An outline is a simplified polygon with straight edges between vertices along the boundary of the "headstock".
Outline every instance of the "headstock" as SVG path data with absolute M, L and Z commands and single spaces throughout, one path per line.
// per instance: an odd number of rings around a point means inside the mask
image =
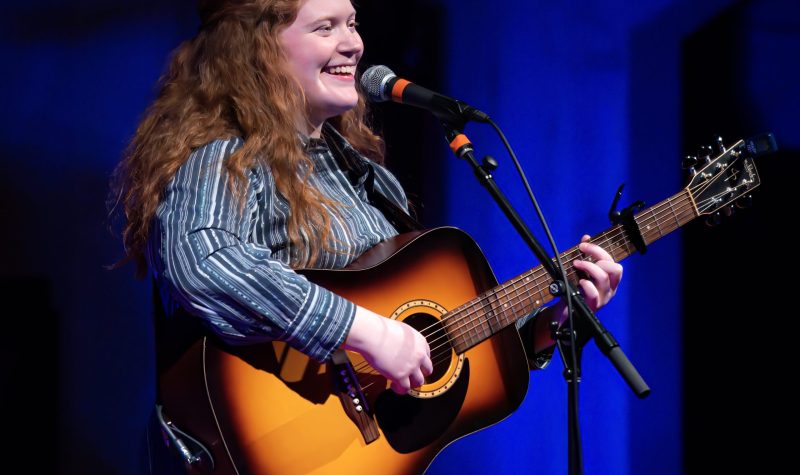
M 686 189 L 690 193 L 700 215 L 707 215 L 707 224 L 718 224 L 722 214 L 728 215 L 732 214 L 735 206 L 748 207 L 751 200 L 750 192 L 761 183 L 754 162 L 755 157 L 777 151 L 777 145 L 773 135 L 769 133 L 739 141 L 728 147 L 724 145 L 721 138 L 717 139 L 717 156 L 712 158 L 713 148 L 706 146 L 702 148 L 698 157 L 686 157 L 683 162 L 684 167 L 690 171 L 691 177 Z

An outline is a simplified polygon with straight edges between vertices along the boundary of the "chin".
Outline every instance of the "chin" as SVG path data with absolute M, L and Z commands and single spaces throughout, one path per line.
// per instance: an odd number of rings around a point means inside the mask
M 328 118 L 339 116 L 353 109 L 357 104 L 357 100 L 356 102 L 337 105 L 336 107 L 332 107 L 328 109 L 328 112 L 324 115 Z

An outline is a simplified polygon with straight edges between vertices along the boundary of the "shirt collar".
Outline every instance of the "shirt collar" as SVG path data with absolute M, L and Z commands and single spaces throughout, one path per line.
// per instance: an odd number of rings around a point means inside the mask
M 298 133 L 298 137 L 300 141 L 304 151 L 308 153 L 320 152 L 324 152 L 329 150 L 328 144 L 324 138 L 320 138 L 310 137 L 305 135 L 301 133 Z

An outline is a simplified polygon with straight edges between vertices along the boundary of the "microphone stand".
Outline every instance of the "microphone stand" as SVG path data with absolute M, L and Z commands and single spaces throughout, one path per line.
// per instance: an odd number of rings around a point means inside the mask
M 580 380 L 580 360 L 582 349 L 592 338 L 600 350 L 611 362 L 632 390 L 641 398 L 649 395 L 650 389 L 628 359 L 611 333 L 605 328 L 585 302 L 581 294 L 566 280 L 555 263 L 555 259 L 549 257 L 516 211 L 494 181 L 489 170 L 496 168 L 496 162 L 488 156 L 481 165 L 474 157 L 472 144 L 462 131 L 467 121 L 461 117 L 454 114 L 449 117 L 439 116 L 443 125 L 450 148 L 457 157 L 466 161 L 473 169 L 475 175 L 481 184 L 486 188 L 520 235 L 553 279 L 550 290 L 553 295 L 566 297 L 570 313 L 569 321 L 571 329 L 558 329 L 558 324 L 553 321 L 552 332 L 565 365 L 564 376 L 568 386 L 568 399 L 569 475 L 583 475 L 582 447 L 579 434 L 578 417 L 578 384 Z M 563 352 L 565 345 L 570 346 L 573 340 L 576 346 L 568 353 Z M 568 358 L 563 356 L 571 353 L 575 358 Z

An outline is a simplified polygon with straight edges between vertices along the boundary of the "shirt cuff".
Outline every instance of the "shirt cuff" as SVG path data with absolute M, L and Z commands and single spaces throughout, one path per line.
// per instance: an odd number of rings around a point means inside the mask
M 355 316 L 356 306 L 353 302 L 343 298 L 316 284 L 311 284 L 307 297 L 298 313 L 298 317 L 289 326 L 294 330 L 286 339 L 294 347 L 318 362 L 324 362 L 328 360 L 333 352 L 341 346 L 350 330 Z

